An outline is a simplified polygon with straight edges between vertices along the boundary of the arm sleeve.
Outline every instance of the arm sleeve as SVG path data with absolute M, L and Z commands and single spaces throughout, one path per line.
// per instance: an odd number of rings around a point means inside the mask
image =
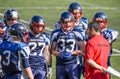
M 30 50 L 28 46 L 23 47 L 20 51 L 21 61 L 21 65 L 22 63 L 23 68 L 26 68 L 30 66 L 29 63 L 29 58 Z
M 87 52 L 85 53 L 86 59 L 93 59 L 94 55 L 94 50 L 93 46 L 89 43 L 87 43 L 86 46 L 85 51 Z

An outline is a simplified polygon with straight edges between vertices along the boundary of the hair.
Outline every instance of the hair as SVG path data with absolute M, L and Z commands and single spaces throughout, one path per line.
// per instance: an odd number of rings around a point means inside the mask
M 97 22 L 90 22 L 88 25 L 88 29 L 92 30 L 92 27 L 96 32 L 100 32 L 100 24 Z

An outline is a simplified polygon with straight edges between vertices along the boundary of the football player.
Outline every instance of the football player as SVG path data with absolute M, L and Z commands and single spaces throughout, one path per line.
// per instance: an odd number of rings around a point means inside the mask
M 45 21 L 41 16 L 37 15 L 36 15 L 32 17 L 30 21 L 30 28 L 29 26 L 30 30 L 29 35 L 30 38 L 28 44 L 30 48 L 30 55 L 29 62 L 32 69 L 32 71 L 34 75 L 34 79 L 46 79 L 47 75 L 51 75 L 52 73 L 52 66 L 51 68 L 52 62 L 51 64 L 52 60 L 50 52 L 50 38 L 49 33 L 48 35 L 45 31 L 46 25 Z M 47 74 L 47 69 L 48 69 L 48 73 Z M 48 66 L 48 68 L 47 67 L 45 66 Z
M 61 14 L 59 22 L 60 20 L 60 29 L 54 29 L 56 30 L 52 31 L 51 36 L 52 45 L 51 47 L 51 51 L 54 56 L 56 56 L 56 79 L 80 79 L 81 73 L 81 68 L 77 63 L 77 55 L 85 56 L 84 55 L 84 47 L 83 36 L 78 29 L 74 29 L 75 18 L 74 17 L 70 12 L 65 12 L 61 13 Z
M 75 28 L 81 30 L 83 32 L 85 32 L 87 28 L 88 20 L 87 18 L 83 17 L 83 9 L 80 3 L 76 2 L 73 2 L 69 4 L 68 9 L 69 12 L 72 13 L 75 19 Z M 60 27 L 60 22 L 57 22 L 55 26 L 58 30 Z
M 112 53 L 112 43 L 115 42 L 116 38 L 117 39 L 119 33 L 117 33 L 119 32 L 113 29 L 109 28 L 108 27 L 108 17 L 106 13 L 104 12 L 99 12 L 95 13 L 95 14 L 93 18 L 93 21 L 96 22 L 98 22 L 100 25 L 101 30 L 101 34 L 107 39 L 105 40 L 109 40 L 108 41 L 111 46 L 111 48 L 108 59 L 108 63 L 107 63 L 109 67 L 110 65 L 111 67 L 110 60 Z
M 3 41 L 4 36 L 6 33 L 7 27 L 6 27 L 2 18 L 0 18 L 0 43 L 4 42 Z M 4 77 L 3 76 L 2 68 L 1 67 L 1 62 L 0 64 L 0 78 Z M 1 57 L 0 60 L 1 61 Z
M 9 10 L 5 11 L 4 16 L 4 20 L 5 24 L 8 28 L 9 30 L 10 25 L 18 22 L 19 20 L 19 15 L 17 10 L 13 9 L 7 9 Z M 7 40 L 11 41 L 12 40 L 9 35 L 9 32 L 7 30 L 4 38 L 3 41 Z
M 2 18 L 0 18 L 0 42 L 1 44 L 6 33 L 7 27 L 6 25 L 5 27 L 5 24 Z
M 9 29 L 10 35 L 12 39 L 12 41 L 3 41 L 0 45 L 0 49 L 1 61 L 3 74 L 4 72 L 5 74 L 3 78 L 4 79 L 23 79 L 22 73 L 23 69 L 26 73 L 29 79 L 34 79 L 32 73 L 29 63 L 29 55 L 30 51 L 29 46 L 25 43 L 21 41 L 25 40 L 26 30 L 26 26 L 24 24 L 20 23 L 16 23 L 12 25 L 11 25 Z
M 15 23 L 19 21 L 19 15 L 17 10 L 13 9 L 7 9 L 9 10 L 5 11 L 4 16 L 4 20 L 7 26 L 9 27 L 10 25 Z
M 76 29 L 80 29 L 80 30 L 85 32 L 87 28 L 88 20 L 87 18 L 83 17 L 83 9 L 80 3 L 76 2 L 72 2 L 72 4 L 71 2 L 68 8 L 68 11 L 72 13 L 75 19 L 75 27 Z

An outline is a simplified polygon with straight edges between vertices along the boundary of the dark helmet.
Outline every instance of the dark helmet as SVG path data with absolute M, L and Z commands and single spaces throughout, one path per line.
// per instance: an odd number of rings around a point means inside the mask
M 79 10 L 82 11 L 83 10 L 81 5 L 79 5 L 81 4 L 77 2 L 73 2 L 69 5 L 68 10 L 71 12 L 75 10 Z
M 108 19 L 108 15 L 107 17 L 106 13 L 102 12 L 97 12 L 94 16 L 93 20 L 97 20 L 98 19 L 104 21 L 106 21 Z
M 69 19 L 70 21 L 74 21 L 74 16 L 69 12 L 63 12 L 60 17 L 60 22 L 63 22 L 67 20 L 65 19 Z
M 102 12 L 98 12 L 94 15 L 93 20 L 93 21 L 98 22 L 100 22 L 105 23 L 101 26 L 101 30 L 102 29 L 107 27 L 108 17 L 106 13 Z
M 62 30 L 67 31 L 71 30 L 74 26 L 74 22 L 75 20 L 73 15 L 69 12 L 63 12 L 60 17 L 60 21 Z
M 70 4 L 68 8 L 68 11 L 72 13 L 75 19 L 77 20 L 81 18 L 83 13 L 83 9 L 81 5 L 79 5 L 81 4 L 77 2 L 74 2 L 70 3 Z
M 41 16 L 36 15 L 32 17 L 30 21 L 30 30 L 37 34 L 45 31 L 46 26 L 45 21 Z M 38 29 L 41 27 L 43 27 L 43 29 L 41 30 Z
M 11 9 L 7 10 L 4 14 L 4 16 L 5 20 L 10 19 L 19 19 L 19 15 L 18 12 L 14 9 Z
M 23 41 L 25 40 L 23 40 L 27 32 L 27 30 L 26 26 L 22 23 L 18 23 L 20 22 L 16 23 L 15 23 L 10 26 L 9 31 L 11 36 L 16 37 L 21 40 Z

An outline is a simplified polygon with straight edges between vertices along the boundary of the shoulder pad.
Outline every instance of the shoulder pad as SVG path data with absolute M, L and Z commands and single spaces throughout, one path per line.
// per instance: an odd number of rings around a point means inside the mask
M 82 17 L 81 20 L 86 23 L 88 24 L 88 19 L 84 17 Z

